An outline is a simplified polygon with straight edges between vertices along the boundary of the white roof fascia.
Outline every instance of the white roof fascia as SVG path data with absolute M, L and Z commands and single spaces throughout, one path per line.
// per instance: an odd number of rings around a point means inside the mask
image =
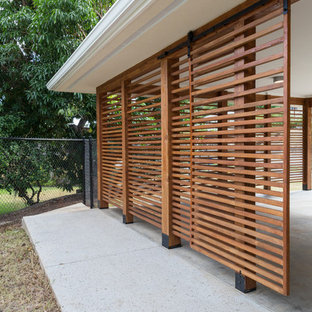
M 64 64 L 47 84 L 47 88 L 54 91 L 67 92 L 95 93 L 97 87 L 173 43 L 187 34 L 190 30 L 194 30 L 231 9 L 237 5 L 244 2 L 244 0 L 156 0 L 117 0 L 117 1 Z
M 122 31 L 126 26 L 129 23 L 137 17 L 137 15 L 141 13 L 151 5 L 151 3 L 158 1 L 156 0 L 118 0 L 107 13 L 93 29 L 79 46 L 58 71 L 47 84 L 47 89 L 58 91 L 58 87 L 63 81 L 68 79 L 82 66 L 105 44 L 110 40 L 113 40 L 116 35 Z

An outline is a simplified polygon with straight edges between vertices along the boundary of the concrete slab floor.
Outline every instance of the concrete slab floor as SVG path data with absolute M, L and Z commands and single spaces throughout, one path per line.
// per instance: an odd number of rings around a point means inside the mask
M 312 311 L 312 289 L 309 284 L 312 279 L 312 192 L 293 192 L 291 198 L 291 296 L 285 297 L 258 284 L 258 291 L 245 295 L 234 289 L 234 272 L 211 259 L 192 250 L 185 243 L 182 248 L 167 250 L 161 246 L 161 234 L 159 230 L 141 220 L 129 225 L 122 224 L 122 215 L 119 209 L 100 210 L 96 209 L 91 210 L 82 205 L 77 205 L 49 213 L 23 218 L 24 225 L 34 245 L 60 305 L 65 312 L 122 311 L 214 311 L 264 312 L 269 311 L 283 312 Z

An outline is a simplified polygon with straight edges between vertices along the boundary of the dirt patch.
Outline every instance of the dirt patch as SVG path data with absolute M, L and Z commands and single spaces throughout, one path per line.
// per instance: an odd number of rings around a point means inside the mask
M 53 199 L 24 208 L 20 210 L 9 213 L 4 215 L 0 215 L 0 231 L 12 225 L 21 225 L 22 217 L 27 216 L 34 215 L 49 211 L 67 206 L 82 202 L 83 200 L 83 194 L 74 194 L 72 195 L 68 195 L 61 197 Z
M 60 311 L 46 277 L 41 267 L 37 256 L 24 230 L 18 225 L 6 227 L 6 229 L 2 228 L 0 232 L 0 312 L 25 312 L 32 311 L 58 312 Z

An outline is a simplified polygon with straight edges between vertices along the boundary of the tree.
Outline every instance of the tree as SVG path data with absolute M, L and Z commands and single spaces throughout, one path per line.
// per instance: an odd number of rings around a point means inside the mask
M 89 120 L 91 128 L 91 135 L 95 130 L 95 99 L 93 95 L 58 93 L 47 90 L 46 84 L 78 46 L 115 0 L 16 0 L 12 1 L 0 0 L 0 132 L 0 136 L 47 137 L 82 136 L 82 130 L 85 123 Z M 80 119 L 80 125 L 75 128 L 69 126 L 74 116 Z
M 0 189 L 4 189 L 11 193 L 23 199 L 28 206 L 39 203 L 41 194 L 44 186 L 51 186 L 60 188 L 69 192 L 73 191 L 74 186 L 83 187 L 83 144 L 71 141 L 34 141 L 12 140 L 0 140 Z
M 0 188 L 5 189 L 10 193 L 14 192 L 17 196 L 22 198 L 25 202 L 29 206 L 39 202 L 42 189 L 42 184 L 48 180 L 49 174 L 49 162 L 47 166 L 43 166 L 45 154 L 38 146 L 34 146 L 28 142 L 18 142 L 2 141 L 0 147 Z M 7 144 L 3 146 L 6 142 Z

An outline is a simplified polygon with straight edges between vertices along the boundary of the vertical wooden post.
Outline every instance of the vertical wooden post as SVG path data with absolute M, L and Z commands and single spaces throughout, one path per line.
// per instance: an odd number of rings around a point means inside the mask
M 228 107 L 228 101 L 226 100 L 224 101 L 218 102 L 218 108 Z M 229 129 L 226 127 L 222 127 L 217 129 L 219 130 L 217 131 L 224 131 Z M 227 137 L 227 135 L 218 135 L 218 139 L 219 138 L 223 139 Z M 218 156 L 218 159 L 225 160 L 228 158 L 224 157 Z M 224 92 L 220 92 L 219 91 L 218 96 L 221 96 L 226 93 Z M 220 143 L 217 145 L 225 146 L 228 144 L 226 143 Z M 220 115 L 226 115 L 229 113 L 227 112 L 222 112 L 224 113 L 220 113 Z M 218 150 L 218 152 L 224 153 L 226 151 L 222 150 Z M 225 121 L 221 120 L 218 120 L 218 123 L 222 123 Z M 218 166 L 222 167 L 222 164 L 218 164 Z
M 256 289 L 256 281 L 244 275 L 239 272 L 235 272 L 235 288 L 243 292 L 247 293 L 252 291 Z M 255 95 L 236 97 L 234 100 L 234 106 L 241 109 L 236 111 L 237 113 L 242 112 L 246 112 L 248 111 L 244 106 L 245 103 L 252 102 L 256 99 Z M 242 92 L 246 90 L 255 88 L 255 81 L 249 81 L 251 82 L 239 85 L 234 87 L 234 93 L 236 94 Z M 235 69 L 241 67 L 247 62 L 251 62 L 255 60 L 255 55 L 251 53 L 251 55 L 243 59 L 241 59 L 235 62 L 234 67 Z M 234 50 L 234 55 L 239 55 L 245 51 L 251 48 L 255 47 L 255 41 L 252 41 L 245 45 Z M 239 79 L 243 78 L 246 76 L 255 74 L 255 67 L 251 67 L 250 69 L 236 73 L 234 78 Z M 251 28 L 251 29 L 235 38 L 235 41 L 238 41 L 255 33 L 255 28 Z M 240 202 L 246 202 L 243 199 L 235 198 L 237 205 L 236 209 L 241 210 L 240 206 Z M 235 27 L 236 28 L 243 27 L 245 23 L 248 23 L 248 20 L 244 22 L 242 19 Z M 242 144 L 246 145 L 248 140 L 246 137 L 254 136 L 251 134 L 242 134 L 241 137 L 246 138 L 245 142 Z M 256 194 L 251 194 L 244 191 L 236 190 L 235 189 L 235 193 L 241 193 L 253 196 Z M 234 129 L 243 129 L 248 128 L 248 126 L 239 126 Z M 244 158 L 244 162 L 248 162 L 254 161 L 253 159 Z M 235 167 L 243 170 L 250 169 L 249 167 Z M 244 183 L 236 183 L 237 185 L 248 186 L 248 184 Z M 236 149 L 236 153 L 245 153 L 245 150 L 240 151 Z M 249 176 L 243 175 L 241 177 L 248 178 L 253 178 Z M 241 227 L 245 227 L 245 225 L 238 223 Z M 253 211 L 246 210 L 247 212 L 254 213 Z M 253 151 L 249 151 L 250 154 Z M 250 220 L 254 222 L 256 220 Z M 252 230 L 256 230 L 253 227 Z M 244 118 L 241 120 L 245 120 Z
M 264 181 L 269 182 L 271 181 L 271 177 L 267 176 L 265 178 L 264 176 Z M 271 186 L 268 184 L 269 185 L 264 185 L 264 189 L 267 190 L 271 190 Z M 267 137 L 271 137 L 271 133 L 269 132 L 264 134 L 264 137 L 269 138 Z M 263 143 L 266 146 L 271 146 L 271 142 L 269 141 L 267 141 Z M 267 109 L 271 109 L 273 105 L 269 104 L 264 107 Z M 266 164 L 271 163 L 271 160 L 269 159 L 265 159 L 264 162 Z M 273 115 L 270 114 L 267 114 L 263 117 L 265 118 L 269 118 Z M 265 123 L 265 127 L 271 127 L 272 125 L 271 123 L 267 123 L 266 125 Z M 264 168 L 264 170 L 266 173 L 270 172 L 270 169 L 266 168 Z M 271 154 L 271 151 L 267 150 L 266 149 L 265 154 Z M 269 99 L 268 95 L 265 95 L 265 100 Z
M 96 106 L 97 128 L 97 184 L 98 202 L 98 206 L 100 209 L 104 209 L 108 208 L 108 202 L 103 200 L 102 191 L 103 186 L 102 181 L 102 174 L 103 176 L 102 167 L 102 126 L 101 122 L 102 116 L 102 107 L 100 98 L 101 94 L 97 89 L 96 94 Z
M 127 115 L 128 106 L 127 83 L 124 79 L 121 83 L 121 95 L 122 117 L 122 191 L 123 213 L 123 223 L 128 224 L 133 222 L 133 216 L 129 212 L 129 195 L 128 172 L 128 113 Z
M 172 155 L 171 124 L 172 120 L 171 86 L 172 77 L 171 76 L 171 66 L 174 62 L 174 60 L 168 59 L 163 59 L 161 63 L 161 146 L 162 168 L 162 245 L 167 248 L 181 247 L 181 242 L 180 238 L 174 235 L 172 231 Z
M 284 0 L 284 50 L 284 69 L 283 102 L 284 110 L 283 114 L 284 118 L 283 149 L 284 160 L 283 161 L 283 233 L 283 268 L 284 272 L 283 277 L 283 291 L 284 295 L 289 295 L 290 256 L 289 251 L 290 239 L 289 230 L 290 226 L 289 213 L 289 195 L 290 189 L 289 185 L 290 181 L 290 85 L 291 81 L 290 74 L 290 66 L 291 62 L 290 59 L 291 33 L 290 35 L 291 27 L 291 0 Z
M 309 100 L 305 100 L 304 102 L 303 109 L 303 190 L 311 190 L 312 188 L 311 178 L 312 152 L 312 141 L 311 143 L 312 138 L 311 131 L 312 130 L 311 123 L 311 108 L 309 104 Z
M 189 173 L 190 177 L 189 182 L 189 202 L 190 206 L 189 211 L 189 241 L 191 248 L 194 248 L 194 235 L 195 231 L 193 226 L 194 222 L 194 215 L 195 211 L 194 206 L 194 198 L 195 200 L 194 191 L 194 138 L 193 134 L 194 130 L 193 128 L 194 112 L 194 106 L 195 98 L 193 94 L 194 90 L 193 78 L 193 74 L 192 53 L 192 45 L 193 33 L 189 31 L 188 36 L 188 76 L 189 108 L 189 160 L 190 158 L 189 167 Z

